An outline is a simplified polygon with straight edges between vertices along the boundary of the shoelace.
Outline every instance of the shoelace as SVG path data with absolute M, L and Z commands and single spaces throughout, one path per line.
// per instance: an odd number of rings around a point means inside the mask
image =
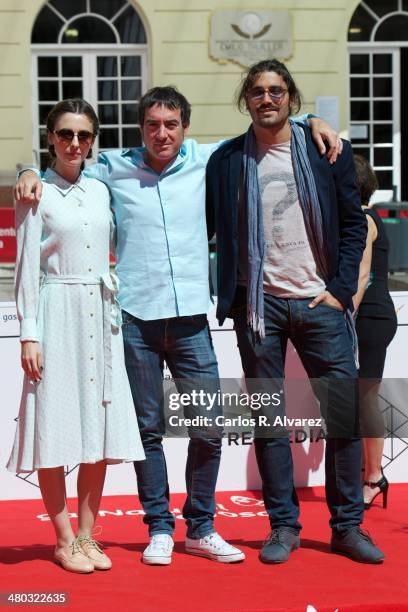
M 84 542 L 88 544 L 99 553 L 103 554 L 103 551 L 100 543 L 91 537 L 87 535 L 87 536 L 77 536 L 78 546 L 80 546 L 81 542 Z
M 282 528 L 279 529 L 277 528 L 273 529 L 269 536 L 265 539 L 264 544 L 270 543 L 273 544 L 280 544 L 281 535 L 286 531 L 290 533 L 291 531 L 288 529 L 286 530 Z
M 171 543 L 170 538 L 162 537 L 161 538 L 162 533 L 157 535 L 153 535 L 151 545 L 153 545 L 164 552 L 168 552 L 169 551 L 171 547 Z
M 209 543 L 219 550 L 222 549 L 225 544 L 224 540 L 221 537 L 218 533 L 212 533 L 214 534 L 209 534 L 209 535 L 202 538 L 202 542 L 205 543 Z
M 71 544 L 72 548 L 72 556 L 77 553 L 83 554 L 83 552 L 80 546 L 80 544 L 78 540 L 78 538 L 77 538 L 73 540 Z
M 372 538 L 367 530 L 363 530 L 363 529 L 359 527 L 356 529 L 364 539 L 372 544 L 374 544 L 374 542 Z
M 268 538 L 267 537 L 264 543 L 264 544 L 268 543 L 275 544 L 275 543 L 279 544 L 280 542 L 280 531 L 277 529 L 273 529 L 271 533 Z

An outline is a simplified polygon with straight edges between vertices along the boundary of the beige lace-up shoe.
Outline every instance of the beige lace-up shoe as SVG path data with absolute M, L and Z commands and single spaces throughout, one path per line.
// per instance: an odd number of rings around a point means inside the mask
M 58 548 L 55 549 L 54 556 L 55 561 L 62 566 L 65 570 L 76 573 L 90 573 L 94 571 L 94 566 L 90 558 L 84 553 L 76 540 L 75 539 L 72 543 L 64 547 Z
M 84 554 L 89 558 L 93 565 L 95 570 L 107 570 L 111 569 L 112 565 L 111 559 L 104 553 L 100 544 L 90 536 L 78 536 L 77 540 Z

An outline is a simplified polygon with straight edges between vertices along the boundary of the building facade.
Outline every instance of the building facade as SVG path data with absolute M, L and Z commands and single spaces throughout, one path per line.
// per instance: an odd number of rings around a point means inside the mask
M 261 11 L 258 0 L 226 0 L 221 4 L 211 0 L 0 0 L 0 182 L 9 186 L 19 164 L 44 163 L 46 148 L 45 116 L 55 102 L 63 97 L 84 96 L 97 110 L 103 127 L 95 150 L 139 145 L 140 139 L 137 123 L 137 102 L 143 92 L 152 85 L 174 84 L 187 96 L 193 107 L 190 135 L 204 142 L 232 137 L 246 128 L 249 119 L 234 108 L 233 97 L 244 67 L 236 61 L 216 59 L 210 55 L 211 19 L 219 9 L 239 11 L 249 29 L 237 33 L 243 39 L 257 40 L 260 47 L 268 35 L 256 30 Z M 291 47 L 290 56 L 283 58 L 294 75 L 303 95 L 305 112 L 317 112 L 337 125 L 342 134 L 351 138 L 356 151 L 367 156 L 376 168 L 381 187 L 379 195 L 382 199 L 408 199 L 407 156 L 403 146 L 408 120 L 403 102 L 408 76 L 408 0 L 268 0 L 268 10 L 287 13 L 290 26 L 284 37 Z M 271 24 L 277 16 L 272 13 Z

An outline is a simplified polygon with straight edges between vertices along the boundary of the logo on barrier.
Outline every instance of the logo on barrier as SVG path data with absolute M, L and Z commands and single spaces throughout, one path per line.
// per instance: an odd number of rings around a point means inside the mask
M 19 337 L 19 325 L 17 316 L 16 307 L 14 302 L 4 302 L 0 304 L 0 337 Z
M 0 262 L 7 262 L 11 263 L 15 261 L 16 255 L 16 236 L 14 214 L 14 208 L 2 208 L 0 211 Z
M 35 487 L 39 488 L 37 476 L 37 471 L 33 471 L 29 473 L 17 473 L 16 476 L 19 479 Z M 64 476 L 66 477 L 80 467 L 78 463 L 75 467 L 69 468 L 69 466 L 64 467 Z
M 402 454 L 408 450 L 408 442 L 407 438 L 408 428 L 408 414 L 396 406 L 380 393 L 378 398 L 385 403 L 385 407 L 381 410 L 386 424 L 385 433 L 385 441 L 384 458 L 388 461 L 385 466 L 386 467 L 399 458 Z

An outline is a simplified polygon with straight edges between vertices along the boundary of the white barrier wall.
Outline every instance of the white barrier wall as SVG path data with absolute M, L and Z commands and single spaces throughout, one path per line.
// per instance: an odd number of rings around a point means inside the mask
M 19 329 L 14 303 L 0 303 L 0 385 L 1 399 L 0 428 L 0 499 L 29 499 L 40 497 L 36 474 L 16 476 L 3 469 L 7 461 L 14 436 L 15 422 L 18 412 L 22 380 L 20 357 Z M 387 477 L 394 482 L 408 482 L 408 439 L 398 437 L 398 432 L 404 432 L 404 417 L 398 407 L 405 408 L 408 384 L 408 292 L 395 292 L 393 298 L 398 316 L 398 332 L 388 350 L 385 377 L 389 379 L 399 379 L 384 385 L 383 404 L 387 410 L 393 410 L 396 416 L 397 430 L 392 439 L 387 440 L 383 464 L 387 467 Z M 225 439 L 218 485 L 218 490 L 236 490 L 259 489 L 260 483 L 253 446 L 249 444 L 229 444 Z M 308 440 L 302 443 L 293 441 L 292 446 L 295 468 L 295 484 L 300 487 L 324 484 L 324 442 Z M 215 350 L 218 358 L 221 378 L 241 379 L 242 375 L 241 364 L 230 319 L 220 329 L 211 311 L 210 322 Z M 168 467 L 171 492 L 185 492 L 184 469 L 188 441 L 184 439 L 166 439 L 164 443 Z M 136 493 L 136 481 L 132 464 L 109 467 L 104 495 L 131 494 Z M 305 379 L 306 375 L 293 347 L 288 346 L 286 376 L 292 379 Z M 302 415 L 307 416 L 316 416 L 316 403 L 308 384 L 302 394 Z M 76 496 L 76 466 L 66 466 L 68 496 Z M 287 409 L 290 413 L 291 398 L 286 396 Z M 307 406 L 307 414 L 303 406 Z

